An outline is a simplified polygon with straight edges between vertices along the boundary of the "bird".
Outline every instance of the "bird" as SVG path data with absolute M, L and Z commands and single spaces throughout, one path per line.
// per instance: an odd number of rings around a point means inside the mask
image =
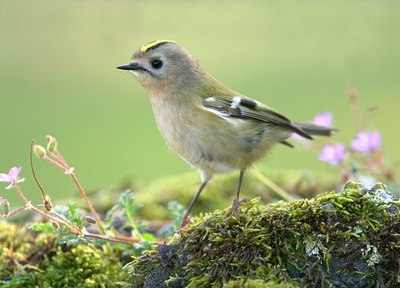
M 240 203 L 239 198 L 243 179 L 245 171 L 264 156 L 272 147 L 279 143 L 293 147 L 287 140 L 295 133 L 307 139 L 312 140 L 314 135 L 323 136 L 330 136 L 336 129 L 314 125 L 310 122 L 295 122 L 272 108 L 260 102 L 228 88 L 208 73 L 191 54 L 187 49 L 171 40 L 154 40 L 140 47 L 133 55 L 130 62 L 115 68 L 130 71 L 146 91 L 149 97 L 156 122 L 161 134 L 170 149 L 176 153 L 193 167 L 200 170 L 201 178 L 201 183 L 188 207 L 184 212 L 180 228 L 184 227 L 188 222 L 191 210 L 204 188 L 214 175 L 239 171 L 239 177 L 235 194 L 232 204 L 231 211 L 237 211 Z

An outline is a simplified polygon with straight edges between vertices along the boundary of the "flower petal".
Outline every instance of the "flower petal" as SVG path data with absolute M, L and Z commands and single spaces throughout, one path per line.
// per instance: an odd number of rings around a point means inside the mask
M 374 150 L 380 147 L 382 144 L 380 133 L 377 131 L 373 132 L 371 132 L 370 139 L 370 148 Z
M 13 182 L 4 189 L 9 190 L 15 187 L 15 183 Z
M 9 170 L 9 174 L 7 174 L 15 180 L 18 176 L 22 168 L 23 167 L 13 167 Z
M 362 131 L 357 134 L 355 139 L 353 139 L 351 143 L 351 147 L 355 150 L 361 152 L 370 152 L 380 147 L 382 143 L 381 142 L 381 137 L 379 131 L 369 132 Z
M 337 165 L 344 159 L 345 153 L 345 147 L 343 143 L 339 143 L 335 145 L 326 145 L 323 149 L 322 153 L 319 155 L 318 159 L 324 161 L 333 165 Z
M 316 115 L 313 120 L 313 124 L 326 127 L 330 127 L 332 126 L 333 116 L 331 112 L 324 112 L 326 113 L 318 114 Z
M 0 173 L 0 182 L 13 182 L 13 180 L 9 175 L 4 173 Z

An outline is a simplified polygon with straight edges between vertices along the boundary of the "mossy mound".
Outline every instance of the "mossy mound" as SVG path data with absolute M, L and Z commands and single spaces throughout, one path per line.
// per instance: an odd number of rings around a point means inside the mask
M 92 203 L 101 214 L 106 214 L 109 209 L 114 206 L 123 191 L 130 190 L 134 192 L 136 202 L 141 204 L 142 206 L 138 213 L 141 218 L 148 220 L 171 220 L 171 213 L 167 208 L 169 202 L 176 201 L 185 206 L 189 204 L 193 197 L 201 182 L 199 171 L 192 171 L 184 174 L 158 179 L 143 187 L 131 182 L 131 179 L 125 179 L 115 191 L 104 190 L 94 191 L 88 193 Z M 310 198 L 315 196 L 321 191 L 330 191 L 337 187 L 337 182 L 340 177 L 339 174 L 318 171 L 282 170 L 274 170 L 262 167 L 258 167 L 257 171 L 266 176 L 279 186 L 285 190 L 294 198 Z M 233 199 L 236 189 L 239 173 L 233 173 L 226 175 L 216 175 L 207 185 L 195 205 L 192 214 L 195 215 L 203 211 L 211 211 L 229 206 Z M 262 203 L 269 203 L 281 199 L 278 195 L 253 175 L 250 169 L 245 175 L 242 187 L 242 197 L 250 198 L 260 197 Z M 75 196 L 69 196 L 66 202 L 75 202 L 80 203 L 81 199 L 80 195 L 76 194 Z M 20 216 L 19 219 L 26 219 Z
M 135 195 L 138 203 L 144 204 L 139 214 L 145 219 L 170 219 L 170 213 L 167 209 L 167 203 L 173 200 L 177 201 L 185 206 L 189 204 L 200 184 L 200 174 L 196 171 L 193 172 L 157 180 L 145 187 L 135 190 Z M 329 191 L 334 189 L 337 185 L 338 176 L 326 173 L 294 170 L 290 171 L 284 171 L 264 169 L 259 168 L 259 171 L 288 192 L 295 198 L 310 198 L 315 196 L 320 191 Z M 195 215 L 203 211 L 211 211 L 229 206 L 233 199 L 239 176 L 237 172 L 232 174 L 217 176 L 208 184 L 197 201 L 192 214 Z M 250 199 L 256 197 L 260 197 L 262 203 L 270 203 L 274 200 L 281 200 L 281 198 L 263 184 L 249 171 L 245 175 L 242 190 L 242 196 Z
M 41 234 L 37 233 L 31 233 L 26 227 L 22 227 L 5 221 L 0 221 L 0 280 L 10 279 L 16 275 L 23 275 L 25 270 L 31 268 L 44 261 L 46 255 L 55 248 L 56 244 L 54 235 Z
M 235 215 L 229 214 L 229 210 L 217 211 L 194 219 L 193 223 L 175 235 L 169 244 L 160 246 L 157 251 L 150 251 L 137 258 L 129 265 L 133 287 L 221 287 L 225 285 L 232 287 L 271 287 L 267 285 L 286 285 L 316 287 L 400 287 L 400 239 L 399 204 L 381 183 L 371 189 L 367 189 L 358 184 L 348 183 L 340 193 L 326 193 L 309 200 L 300 200 L 287 203 L 281 202 L 267 206 L 261 205 L 255 201 L 249 201 L 241 205 L 240 212 Z
M 41 270 L 34 274 L 31 281 L 35 283 L 38 287 L 77 287 L 81 288 L 92 287 L 126 287 L 126 274 L 119 259 L 109 245 L 104 245 L 100 248 L 96 247 L 91 244 L 82 244 L 64 252 L 60 245 L 52 258 L 47 258 L 39 267 Z
M 231 281 L 227 284 L 227 288 L 293 288 L 297 287 L 291 284 L 284 283 L 278 284 L 271 282 L 267 283 L 260 281 L 253 280 L 247 279 L 240 279 L 242 280 Z
M 24 287 L 94 287 L 123 287 L 127 285 L 128 275 L 123 269 L 119 253 L 111 249 L 110 244 L 104 244 L 95 246 L 92 244 L 80 244 L 74 247 L 59 244 L 55 235 L 42 233 L 35 233 L 30 231 L 25 227 L 21 227 L 4 221 L 0 223 L 0 286 L 5 288 Z

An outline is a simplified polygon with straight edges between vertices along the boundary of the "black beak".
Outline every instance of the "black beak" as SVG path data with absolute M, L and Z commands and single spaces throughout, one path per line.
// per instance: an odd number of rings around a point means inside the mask
M 131 63 L 115 67 L 118 69 L 125 70 L 139 70 L 144 68 L 142 67 L 137 63 L 133 62 L 132 62 Z

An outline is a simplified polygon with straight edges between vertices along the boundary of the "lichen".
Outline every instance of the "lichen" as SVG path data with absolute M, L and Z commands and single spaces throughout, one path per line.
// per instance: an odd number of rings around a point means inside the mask
M 248 287 L 264 287 L 255 285 L 286 285 L 318 287 L 395 287 L 399 286 L 400 228 L 398 203 L 381 183 L 369 190 L 359 184 L 348 183 L 340 193 L 333 192 L 321 194 L 314 198 L 289 202 L 280 202 L 270 205 L 260 205 L 255 199 L 242 204 L 239 213 L 232 213 L 228 210 L 219 210 L 194 219 L 193 223 L 175 235 L 168 245 L 161 245 L 157 251 L 148 252 L 137 258 L 129 265 L 133 287 L 221 287 L 230 283 L 231 287 L 247 287 L 237 285 L 244 279 L 253 285 Z

